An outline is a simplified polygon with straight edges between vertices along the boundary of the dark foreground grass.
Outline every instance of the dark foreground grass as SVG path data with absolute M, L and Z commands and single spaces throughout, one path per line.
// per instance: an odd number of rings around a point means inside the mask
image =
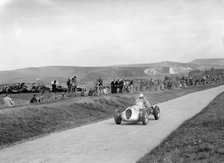
M 138 163 L 152 163 L 156 162 L 167 163 L 178 163 L 185 162 L 183 163 L 196 162 L 206 162 L 219 163 L 224 162 L 224 93 L 223 93 L 217 97 L 201 112 L 189 120 L 188 120 L 183 124 L 174 132 L 157 147 L 138 161 Z
M 52 102 L 50 102 L 34 105 L 27 104 L 23 106 L 18 107 L 6 108 L 0 109 L 0 149 L 7 146 L 27 139 L 45 135 L 54 132 L 76 127 L 108 118 L 111 118 L 113 115 L 113 111 L 118 108 L 121 108 L 125 109 L 126 107 L 131 106 L 135 103 L 135 99 L 138 94 L 117 94 L 119 95 L 114 95 L 95 97 L 73 97 L 63 100 Z M 161 92 L 153 92 L 145 93 L 145 95 L 153 105 L 154 104 L 161 102 L 187 94 L 193 92 L 206 89 L 215 86 L 207 86 L 205 87 L 196 87 L 185 89 L 178 89 Z M 27 100 L 26 98 L 31 95 L 14 95 L 15 98 L 23 100 Z

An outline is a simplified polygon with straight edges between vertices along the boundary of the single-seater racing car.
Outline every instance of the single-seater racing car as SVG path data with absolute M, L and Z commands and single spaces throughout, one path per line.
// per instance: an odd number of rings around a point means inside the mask
M 150 114 L 151 115 L 154 115 L 155 120 L 158 120 L 160 117 L 160 108 L 156 105 L 149 108 L 145 108 L 142 102 L 137 102 L 136 105 L 127 108 L 122 112 L 118 109 L 117 108 L 114 112 L 114 119 L 115 123 L 119 125 L 122 121 L 127 122 L 137 122 L 141 121 L 145 126 L 148 123 Z

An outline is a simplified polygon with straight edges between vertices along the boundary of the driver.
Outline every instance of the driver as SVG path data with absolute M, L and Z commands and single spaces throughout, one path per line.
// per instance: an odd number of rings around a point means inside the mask
M 151 110 L 150 107 L 151 109 L 151 104 L 149 102 L 144 96 L 142 93 L 138 96 L 140 97 L 137 99 L 136 103 L 141 102 L 144 106 L 146 108 Z

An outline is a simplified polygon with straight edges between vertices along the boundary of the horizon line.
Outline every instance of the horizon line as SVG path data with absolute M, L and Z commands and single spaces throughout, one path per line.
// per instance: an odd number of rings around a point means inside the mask
M 189 62 L 181 62 L 177 61 L 165 60 L 155 62 L 143 63 L 136 63 L 118 64 L 110 65 L 88 66 L 84 65 L 82 66 L 66 65 L 47 65 L 41 66 L 21 67 L 21 68 L 0 70 L 0 72 L 3 71 L 13 71 L 27 69 L 37 68 L 54 67 L 69 67 L 86 68 L 95 68 L 100 67 L 98 68 L 103 67 L 117 67 L 121 66 L 122 67 L 129 66 L 142 65 L 153 64 L 165 62 L 183 63 L 192 63 L 193 65 L 193 61 L 198 60 L 209 60 L 214 59 L 212 60 L 217 59 L 224 59 L 224 58 L 219 57 L 217 58 L 198 58 L 193 60 Z

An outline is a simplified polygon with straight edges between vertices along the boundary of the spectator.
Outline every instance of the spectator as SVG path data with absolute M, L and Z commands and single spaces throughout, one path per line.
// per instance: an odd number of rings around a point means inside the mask
M 66 97 L 67 96 L 63 93 L 62 92 L 61 99 L 65 99 Z
M 3 98 L 4 104 L 4 105 L 9 107 L 14 106 L 14 101 L 12 101 L 12 100 L 8 95 L 8 94 L 5 95 L 7 96 Z
M 77 84 L 76 77 L 75 75 L 72 79 L 72 93 L 75 93 L 76 96 L 76 92 Z
M 130 88 L 129 83 L 130 85 L 129 81 L 125 80 L 124 81 L 123 86 L 124 84 L 123 91 L 123 92 L 127 93 L 130 92 L 129 86 Z
M 95 85 L 96 94 L 99 95 L 99 88 L 100 90 L 99 86 L 100 84 L 98 79 L 97 78 Z
M 38 99 L 38 102 L 42 102 L 44 99 L 44 92 L 42 92 Z
M 56 83 L 57 83 L 55 79 L 52 85 L 52 92 L 56 93 L 57 92 Z
M 37 96 L 36 98 L 36 94 L 35 93 L 30 101 L 30 103 L 37 103 L 38 101 Z
M 90 89 L 88 93 L 89 96 L 93 96 L 97 95 L 96 89 L 94 88 L 95 89 L 91 88 Z
M 81 91 L 81 96 L 86 96 L 86 88 L 84 86 Z
M 118 78 L 115 82 L 115 86 L 114 93 L 117 93 L 117 91 L 119 87 L 119 80 Z
M 66 91 L 69 93 L 71 93 L 72 87 L 72 82 L 70 76 L 67 81 L 67 86 L 68 90 Z
M 102 94 L 103 88 L 103 81 L 100 76 L 98 80 L 99 84 L 99 93 Z
M 123 93 L 124 81 L 121 79 L 118 84 L 119 89 L 119 93 Z
M 115 85 L 115 78 L 111 83 L 111 93 L 114 94 L 115 92 L 115 88 L 116 90 Z
M 106 87 L 104 88 L 103 89 L 103 93 L 104 95 L 108 95 L 108 88 Z
M 132 79 L 129 84 L 130 88 L 130 92 L 133 93 L 134 91 L 134 81 Z

